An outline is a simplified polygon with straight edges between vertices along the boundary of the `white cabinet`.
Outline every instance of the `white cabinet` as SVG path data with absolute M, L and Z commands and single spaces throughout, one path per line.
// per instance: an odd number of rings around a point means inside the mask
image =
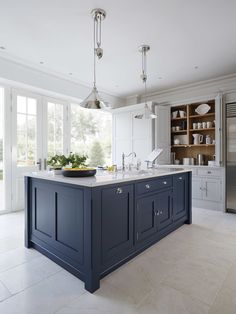
M 201 178 L 193 177 L 192 180 L 192 198 L 195 199 L 202 199 L 202 180 Z
M 210 170 L 198 168 L 197 172 L 192 178 L 192 192 L 193 206 L 198 207 L 209 209 L 224 210 L 224 205 L 223 194 L 224 196 L 223 187 L 223 168 Z
M 122 164 L 122 153 L 126 153 L 124 154 L 127 155 L 132 152 L 135 152 L 137 156 L 136 160 L 141 159 L 143 167 L 145 167 L 145 160 L 154 147 L 154 138 L 153 134 L 154 124 L 154 120 L 146 119 L 138 119 L 134 117 L 136 116 L 144 114 L 144 104 L 134 105 L 135 106 L 124 107 L 117 109 L 113 110 L 112 151 L 112 157 L 113 163 L 119 166 L 123 165 Z M 133 161 L 133 156 L 128 157 L 130 158 L 126 158 L 126 163 L 129 163 Z M 152 102 L 147 104 L 151 107 L 153 106 Z
M 162 164 L 169 163 L 170 155 L 170 127 L 169 106 L 159 106 L 152 102 L 148 102 L 148 106 L 154 110 L 157 115 L 157 119 L 137 119 L 136 116 L 144 114 L 144 104 L 141 104 L 120 108 L 113 110 L 113 123 L 112 146 L 112 155 L 113 163 L 121 167 L 122 161 L 122 153 L 128 154 L 131 152 L 136 152 L 137 158 L 141 159 L 142 165 L 142 169 L 146 167 L 145 160 L 154 148 L 163 148 L 163 154 L 158 159 L 158 163 Z M 126 160 L 127 163 L 132 162 L 133 156 Z
M 170 144 L 171 146 L 170 139 L 170 106 L 166 105 L 157 105 L 155 108 L 155 112 L 157 116 L 157 119 L 155 119 L 155 147 L 164 149 L 163 150 L 163 152 L 158 159 L 158 164 L 169 164 L 170 162 Z
M 222 200 L 221 185 L 222 184 L 221 179 L 212 179 L 206 178 L 208 179 L 204 180 L 204 185 L 205 185 L 203 189 L 203 199 L 207 201 L 219 202 Z

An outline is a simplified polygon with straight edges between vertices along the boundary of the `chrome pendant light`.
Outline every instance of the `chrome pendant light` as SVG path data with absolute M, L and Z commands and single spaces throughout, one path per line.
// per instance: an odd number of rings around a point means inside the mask
M 144 114 L 139 114 L 134 117 L 137 119 L 156 119 L 157 117 L 157 115 L 153 113 L 151 109 L 148 107 L 146 97 L 147 99 L 147 55 L 146 53 L 150 50 L 150 46 L 146 45 L 141 45 L 138 50 L 142 53 L 142 70 L 141 79 L 144 84 L 144 99 L 145 105 L 144 110 Z
M 101 109 L 107 107 L 108 104 L 102 100 L 98 93 L 98 91 L 96 85 L 96 58 L 101 59 L 103 55 L 103 50 L 101 47 L 101 28 L 102 20 L 104 20 L 106 16 L 106 12 L 104 10 L 100 9 L 95 9 L 91 11 L 91 12 L 94 22 L 94 57 L 93 62 L 94 60 L 93 77 L 93 88 L 91 92 L 85 100 L 80 103 L 80 106 L 84 108 L 91 109 Z

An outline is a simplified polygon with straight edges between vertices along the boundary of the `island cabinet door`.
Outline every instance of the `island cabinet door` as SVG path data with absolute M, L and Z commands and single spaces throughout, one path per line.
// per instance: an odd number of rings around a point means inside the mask
M 120 186 L 109 188 L 102 189 L 101 215 L 102 241 L 102 261 L 103 265 L 110 265 L 121 260 L 132 250 L 134 245 L 133 236 L 133 185 L 127 185 L 123 186 Z
M 155 196 L 147 196 L 141 198 L 137 200 L 136 205 L 136 240 L 137 242 L 141 242 L 145 240 L 147 240 L 154 235 L 157 231 L 156 216 L 155 207 L 155 203 L 156 201 Z
M 187 212 L 188 190 L 188 179 L 187 174 L 179 174 L 179 175 L 173 177 L 173 220 L 175 221 L 187 216 Z
M 68 260 L 70 263 L 75 265 L 83 263 L 83 231 L 84 207 L 83 190 L 75 188 L 70 188 L 53 184 L 42 183 L 35 180 L 32 185 L 32 234 L 34 238 L 34 242 L 37 242 L 41 245 L 45 244 L 57 250 L 53 253 Z M 44 242 L 38 242 L 37 239 L 42 241 Z
M 166 191 L 158 193 L 156 197 L 156 203 L 155 203 L 157 219 L 157 223 L 158 231 L 161 231 L 171 224 L 172 224 L 173 219 L 172 212 L 172 191 L 171 189 Z

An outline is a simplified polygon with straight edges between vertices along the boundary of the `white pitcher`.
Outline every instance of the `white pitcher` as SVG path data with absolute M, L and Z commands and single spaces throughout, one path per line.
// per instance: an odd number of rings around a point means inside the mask
M 196 145 L 201 144 L 203 141 L 203 135 L 201 134 L 193 134 L 194 142 L 193 144 Z

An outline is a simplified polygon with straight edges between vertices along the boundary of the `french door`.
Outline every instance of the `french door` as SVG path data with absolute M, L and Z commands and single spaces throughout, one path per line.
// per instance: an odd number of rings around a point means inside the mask
M 68 104 L 54 99 L 42 97 L 38 95 L 22 91 L 13 90 L 12 95 L 12 120 L 13 118 L 12 128 L 12 210 L 19 210 L 24 208 L 24 174 L 28 172 L 47 170 L 47 157 L 56 154 L 67 154 L 69 150 L 68 143 L 70 142 L 66 139 L 68 119 Z

